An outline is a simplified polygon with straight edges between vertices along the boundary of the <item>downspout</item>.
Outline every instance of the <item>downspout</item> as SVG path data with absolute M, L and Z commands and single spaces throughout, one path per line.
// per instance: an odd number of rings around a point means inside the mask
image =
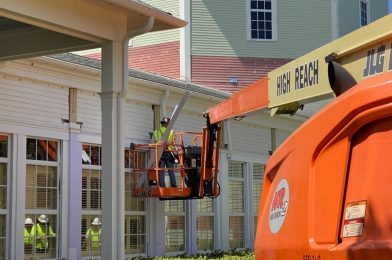
M 123 239 L 124 229 L 124 196 L 124 173 L 123 169 L 124 165 L 124 124 L 123 120 L 125 119 L 125 99 L 128 94 L 128 70 L 128 45 L 131 38 L 132 38 L 150 31 L 154 24 L 154 17 L 149 17 L 145 25 L 137 29 L 128 31 L 123 39 L 122 44 L 122 67 L 123 71 L 122 76 L 122 87 L 120 92 L 117 98 L 117 150 L 118 148 L 117 154 L 119 155 L 117 159 L 118 170 L 119 176 L 118 175 L 119 183 L 117 190 L 117 195 L 119 206 L 117 217 L 117 223 L 119 223 L 119 228 L 120 238 L 118 242 L 117 253 L 118 259 L 124 259 L 124 254 L 123 247 L 124 243 Z
M 142 34 L 149 32 L 152 28 L 154 24 L 154 17 L 149 17 L 146 23 L 143 27 L 140 27 L 137 29 L 129 31 L 122 41 L 123 55 L 122 59 L 123 68 L 123 72 L 122 89 L 120 93 L 120 97 L 124 97 L 125 98 L 128 93 L 128 70 L 129 72 L 128 65 L 128 47 L 130 39 Z
M 161 110 L 161 118 L 165 117 L 167 116 L 167 112 L 166 108 L 167 104 L 167 100 L 169 95 L 169 90 L 165 90 L 165 91 L 162 97 L 160 102 Z

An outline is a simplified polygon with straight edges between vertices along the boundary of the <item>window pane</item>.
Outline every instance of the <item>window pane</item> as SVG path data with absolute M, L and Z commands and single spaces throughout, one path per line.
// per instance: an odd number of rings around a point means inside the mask
M 257 29 L 257 22 L 256 21 L 252 21 L 251 24 L 251 29 Z
M 98 146 L 91 146 L 91 157 L 90 155 L 91 161 L 91 165 L 101 165 L 100 162 L 100 147 Z
M 197 200 L 197 204 L 198 212 L 201 213 L 212 213 L 213 211 L 213 200 L 209 198 L 205 198 L 201 200 Z
M 6 209 L 7 207 L 7 169 L 7 165 L 5 164 L 0 163 L 0 208 L 2 209 Z
M 266 22 L 262 21 L 259 21 L 258 24 L 259 27 L 258 28 L 262 30 L 264 29 L 264 23 Z
M 257 12 L 251 12 L 251 20 L 257 20 Z
M 34 165 L 27 165 L 26 172 L 26 186 L 35 186 L 37 185 L 36 172 L 36 166 Z
M 270 12 L 266 12 L 265 15 L 265 20 L 270 21 L 272 20 L 272 14 Z
M 37 186 L 40 187 L 46 187 L 47 185 L 47 167 L 45 166 L 37 166 Z
M 258 20 L 264 20 L 264 16 L 265 18 L 264 13 L 264 12 L 258 12 Z
M 0 215 L 0 259 L 5 259 L 6 243 L 6 215 Z
M 200 250 L 213 250 L 214 246 L 214 225 L 213 216 L 199 216 L 197 219 L 197 249 Z
M 258 1 L 258 9 L 264 9 L 264 1 Z
M 271 30 L 272 28 L 272 23 L 270 22 L 266 22 L 266 28 L 267 30 Z
M 145 253 L 145 217 L 143 216 L 125 216 L 125 253 L 128 254 L 136 254 Z
M 44 188 L 37 188 L 36 200 L 37 204 L 37 209 L 46 209 L 47 203 L 46 198 L 47 200 L 46 193 L 46 189 Z
M 230 181 L 229 184 L 229 212 L 236 213 L 243 213 L 244 211 L 244 193 L 243 182 L 237 181 Z
M 51 161 L 57 161 L 58 147 L 58 142 L 56 141 L 48 141 L 48 160 Z
M 100 255 L 101 243 L 101 225 L 96 225 L 101 222 L 100 218 L 101 219 L 99 215 L 83 215 L 82 218 L 82 227 L 81 242 L 82 256 L 98 256 Z
M 184 212 L 184 201 L 166 201 L 165 204 L 165 212 Z
M 7 185 L 7 164 L 0 163 L 0 186 Z
M 26 159 L 32 160 L 36 160 L 37 159 L 36 154 L 36 139 L 34 139 L 28 138 L 26 144 Z
M 47 190 L 47 208 L 50 209 L 57 209 L 57 189 L 52 189 L 54 188 Z
M 25 237 L 25 248 L 24 246 L 25 259 L 56 258 L 57 238 L 57 229 L 56 231 L 57 223 L 57 215 L 45 215 L 48 222 L 44 223 L 39 221 L 40 214 L 27 214 L 24 219 L 31 218 L 36 225 L 33 227 L 25 226 L 25 232 L 29 232 L 31 234 Z
M 266 39 L 272 39 L 272 32 L 270 31 L 266 31 Z
M 26 209 L 35 209 L 36 207 L 35 203 L 36 201 L 36 188 L 34 187 L 27 187 L 26 190 L 25 203 Z
M 43 140 L 39 139 L 36 141 L 38 142 L 37 147 L 37 160 L 42 160 L 46 161 L 47 159 L 47 152 L 48 148 L 47 145 L 47 140 Z
M 90 146 L 85 144 L 83 144 L 82 147 L 82 164 L 90 164 Z
M 270 10 L 271 10 L 271 1 L 266 0 L 268 1 L 265 2 L 265 9 Z
M 7 190 L 5 186 L 1 187 L 0 188 L 0 209 L 6 209 L 7 207 Z
M 2 135 L 0 135 L 0 157 L 4 157 L 5 158 L 7 157 L 8 149 L 8 136 Z
M 257 1 L 251 1 L 251 9 L 257 9 Z
M 0 239 L 5 238 L 6 234 L 6 215 L 0 215 Z M 0 249 L 1 251 L 1 247 L 0 245 Z
M 126 168 L 130 168 L 130 150 L 126 149 L 124 152 L 124 167 Z
M 229 162 L 229 177 L 243 178 L 244 177 L 243 170 L 243 163 L 239 161 L 235 161 L 231 160 Z
M 252 39 L 258 39 L 258 34 L 257 30 L 253 30 L 252 29 L 251 34 Z
M 173 252 L 184 251 L 185 249 L 185 217 L 183 216 L 166 216 L 165 219 L 165 241 L 166 251 L 169 252 Z
M 230 248 L 244 248 L 244 217 L 238 216 L 230 216 L 229 219 L 229 242 Z
M 48 181 L 48 187 L 57 187 L 57 167 L 47 167 L 48 173 L 48 178 L 47 183 Z

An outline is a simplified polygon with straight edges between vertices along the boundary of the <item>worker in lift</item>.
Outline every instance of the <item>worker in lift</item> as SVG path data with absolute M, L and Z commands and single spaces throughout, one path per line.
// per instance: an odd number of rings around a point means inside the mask
M 170 180 L 170 183 L 171 187 L 177 187 L 173 168 L 174 166 L 174 160 L 175 160 L 174 156 L 172 152 L 174 147 L 173 144 L 173 131 L 172 129 L 167 139 L 167 145 L 164 150 L 160 159 L 159 164 L 159 168 L 165 168 L 165 166 L 169 169 L 168 172 Z M 165 117 L 160 121 L 161 125 L 161 126 L 159 130 L 154 130 L 153 134 L 154 142 L 157 143 L 161 142 L 163 136 L 170 121 L 170 117 Z M 160 187 L 165 187 L 165 183 L 164 170 L 160 170 L 159 173 L 159 183 Z

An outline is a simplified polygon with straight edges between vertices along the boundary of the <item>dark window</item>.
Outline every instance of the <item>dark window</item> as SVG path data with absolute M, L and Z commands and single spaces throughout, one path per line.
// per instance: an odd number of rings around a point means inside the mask
M 251 15 L 251 39 L 273 39 L 272 30 L 272 7 L 271 0 L 252 0 L 251 3 L 251 11 L 250 9 Z
M 360 25 L 363 26 L 367 25 L 369 23 L 368 16 L 368 2 L 363 0 L 360 3 L 360 12 L 361 16 Z
M 8 136 L 2 135 L 0 135 L 0 157 L 2 157 L 7 158 L 8 148 Z

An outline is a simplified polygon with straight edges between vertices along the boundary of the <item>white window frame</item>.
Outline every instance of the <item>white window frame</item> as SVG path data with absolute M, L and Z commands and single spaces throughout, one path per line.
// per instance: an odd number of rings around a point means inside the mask
M 271 0 L 271 9 L 272 21 L 271 19 L 272 25 L 272 39 L 253 39 L 251 36 L 251 1 L 253 0 L 247 0 L 246 2 L 246 6 L 247 32 L 247 40 L 250 41 L 258 41 L 267 42 L 276 41 L 278 40 L 277 33 L 277 0 Z
M 370 22 L 370 1 L 368 0 L 359 0 L 359 26 L 362 27 L 368 25 Z M 362 12 L 361 5 L 363 3 L 365 3 L 367 8 L 366 10 L 367 18 L 367 23 L 364 25 L 362 25 L 362 15 L 361 10 Z
M 186 237 L 186 231 L 187 233 L 186 224 L 186 214 L 185 210 L 186 206 L 185 204 L 185 200 L 169 200 L 164 202 L 166 203 L 175 202 L 182 202 L 183 204 L 183 211 L 166 211 L 166 204 L 165 206 L 165 244 L 164 242 L 165 250 L 165 254 L 168 256 L 173 256 L 185 253 L 187 248 Z M 166 222 L 166 218 L 168 218 L 169 217 L 183 217 L 184 219 L 184 250 L 182 251 L 166 251 L 166 226 L 168 223 Z
M 85 209 L 81 208 L 81 216 L 80 221 L 82 221 L 83 217 L 83 216 L 94 217 L 99 216 L 100 220 L 102 220 L 102 188 L 101 191 L 101 208 L 99 209 Z M 101 180 L 100 180 L 102 185 L 102 157 L 100 157 L 99 160 L 101 163 L 101 165 L 83 164 L 82 162 L 82 174 L 81 179 L 83 175 L 83 170 L 91 170 L 100 171 L 101 177 L 100 175 Z M 93 256 L 87 255 L 89 256 L 83 256 L 82 254 L 81 259 L 93 260 L 97 259 L 101 259 L 101 255 L 97 256 Z M 82 148 L 84 144 L 85 145 L 94 146 L 99 146 L 101 150 L 103 145 L 96 143 L 82 142 Z M 82 243 L 82 236 L 85 234 L 80 234 L 80 243 Z M 99 155 L 100 156 L 102 155 L 102 151 Z M 81 193 L 81 199 L 83 198 Z M 82 160 L 82 156 L 80 159 Z M 83 187 L 82 190 L 83 192 Z M 86 251 L 89 252 L 91 251 Z
M 215 216 L 215 207 L 214 200 L 209 198 L 205 198 L 202 200 L 197 200 L 196 204 L 203 203 L 204 200 L 211 200 L 212 206 L 212 211 L 210 212 L 199 212 L 201 211 L 197 210 L 196 222 L 199 217 L 211 217 L 213 222 L 213 230 L 212 228 L 213 236 L 213 246 L 212 250 L 216 249 L 215 248 L 215 226 L 216 224 L 214 216 Z M 200 250 L 198 247 L 197 250 L 199 252 L 205 252 L 205 250 Z M 198 233 L 197 227 L 196 228 L 196 237 Z M 198 210 L 198 205 L 196 205 L 196 206 Z M 196 248 L 197 246 L 197 241 L 196 243 Z M 197 240 L 197 237 L 196 238 Z
M 8 138 L 7 153 L 7 157 L 0 157 L 0 163 L 6 164 L 6 170 L 7 168 L 6 175 L 7 180 L 6 185 L 6 208 L 4 209 L 0 209 L 0 213 L 1 215 L 5 215 L 6 219 L 5 238 L 5 242 L 4 255 L 5 259 L 8 259 L 9 235 L 11 233 L 11 229 L 9 227 L 10 220 L 9 217 L 9 211 L 11 202 L 10 195 L 10 185 L 11 187 L 10 176 L 11 172 L 10 171 L 10 164 L 11 146 L 12 142 L 10 134 L 0 133 L 0 135 L 7 136 Z
M 236 161 L 241 163 L 242 170 L 243 176 L 241 177 L 235 177 L 228 175 L 228 183 L 230 187 L 230 182 L 241 182 L 243 187 L 243 195 L 242 193 L 243 201 L 243 211 L 241 212 L 232 212 L 230 209 L 230 196 L 228 193 L 228 217 L 229 215 L 228 222 L 228 231 L 229 239 L 228 243 L 229 249 L 234 249 L 230 247 L 230 217 L 242 217 L 243 219 L 243 224 L 244 224 L 242 233 L 243 235 L 243 241 L 244 247 L 242 248 L 246 248 L 246 235 L 247 237 L 245 225 L 246 217 L 246 194 L 245 196 L 246 190 L 246 178 L 248 174 L 247 169 L 248 162 L 234 159 L 232 159 L 228 161 L 228 171 L 230 167 L 230 161 Z
M 25 211 L 24 214 L 25 216 L 30 214 L 39 215 L 43 214 L 50 215 L 56 215 L 56 226 L 53 231 L 56 235 L 56 258 L 50 258 L 55 259 L 59 258 L 61 242 L 60 228 L 61 224 L 61 217 L 60 211 L 61 207 L 60 194 L 60 180 L 62 176 L 61 157 L 61 148 L 62 142 L 60 139 L 56 139 L 44 137 L 30 136 L 26 136 L 25 145 L 27 144 L 27 139 L 45 140 L 50 141 L 57 141 L 57 161 L 33 160 L 27 158 L 27 148 L 24 153 L 26 154 L 22 155 L 25 159 L 25 165 L 24 163 L 25 170 L 25 174 L 24 178 L 28 177 L 27 176 L 27 165 L 43 166 L 56 167 L 57 169 L 57 180 L 56 187 L 57 191 L 56 200 L 57 209 L 27 209 L 25 204 L 23 207 Z M 26 194 L 26 182 L 23 187 L 24 191 L 24 197 Z M 37 150 L 36 153 L 37 156 Z
M 253 185 L 258 185 L 260 188 L 261 186 L 261 193 L 259 197 L 259 202 L 257 203 L 259 206 L 260 208 L 261 200 L 262 188 L 264 177 L 265 171 L 264 173 L 265 165 L 266 164 L 260 163 L 253 163 L 252 166 L 252 178 L 253 176 L 252 183 L 252 192 L 253 202 L 254 204 L 254 199 L 256 199 L 258 198 L 254 198 L 255 193 L 254 195 Z M 261 179 L 253 177 L 255 176 L 254 173 L 255 164 L 259 164 L 263 167 L 264 167 L 263 171 L 263 175 Z M 253 208 L 253 220 L 254 219 L 259 217 L 259 208 L 257 209 Z M 254 237 L 255 237 L 257 225 L 257 222 L 255 222 L 253 226 L 253 231 Z M 253 205 L 251 206 L 253 207 Z
M 126 211 L 124 206 L 125 217 L 130 216 L 140 216 L 144 217 L 144 253 L 131 254 L 127 254 L 126 253 L 125 258 L 131 258 L 137 256 L 146 256 L 147 254 L 147 242 L 148 244 L 147 235 L 147 208 L 146 199 L 144 199 L 144 211 Z M 133 169 L 131 168 L 124 167 L 124 175 L 131 174 Z M 146 154 L 146 159 L 145 163 L 147 163 L 147 151 Z M 124 236 L 126 235 L 125 231 L 125 227 L 124 230 Z M 126 149 L 124 150 L 128 150 L 130 149 Z M 138 199 L 140 198 L 136 198 L 134 199 Z M 124 154 L 126 154 L 125 151 Z M 126 195 L 127 194 L 123 195 L 126 196 Z M 124 191 L 125 193 L 125 188 Z M 139 235 L 141 234 L 136 234 Z M 124 246 L 125 247 L 125 243 Z M 124 249 L 125 252 L 125 248 Z

